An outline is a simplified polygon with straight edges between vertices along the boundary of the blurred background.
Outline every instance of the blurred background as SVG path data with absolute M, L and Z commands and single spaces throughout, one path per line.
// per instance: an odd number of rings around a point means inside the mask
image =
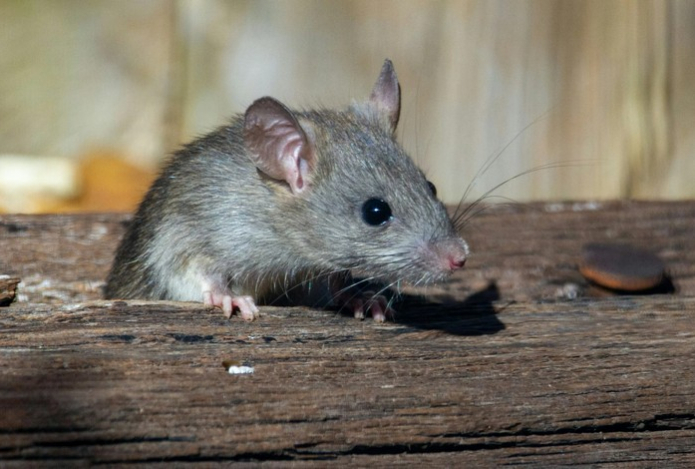
M 292 107 L 339 106 L 367 98 L 385 57 L 392 58 L 404 92 L 398 137 L 435 184 L 445 202 L 458 202 L 472 183 L 469 201 L 508 181 L 492 192 L 505 201 L 627 198 L 676 199 L 695 198 L 695 3 L 691 0 L 354 0 L 334 1 L 310 0 L 142 0 L 124 3 L 110 0 L 0 0 L 0 212 L 24 212 L 133 210 L 168 153 L 195 136 L 210 131 L 263 95 L 274 96 Z

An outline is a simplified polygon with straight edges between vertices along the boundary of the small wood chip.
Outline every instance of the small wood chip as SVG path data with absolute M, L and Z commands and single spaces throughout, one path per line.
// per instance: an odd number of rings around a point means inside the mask
M 16 296 L 17 285 L 21 282 L 21 278 L 12 277 L 5 275 L 0 275 L 0 307 L 4 306 L 8 306 L 15 300 Z
M 649 290 L 660 285 L 664 279 L 664 264 L 655 254 L 626 244 L 609 243 L 605 244 L 593 243 L 583 246 L 582 257 L 579 268 L 582 275 L 589 280 L 601 286 L 615 290 L 632 291 L 630 292 Z
M 242 363 L 236 360 L 224 360 L 223 365 L 227 370 L 229 374 L 254 374 L 254 367 L 247 363 Z

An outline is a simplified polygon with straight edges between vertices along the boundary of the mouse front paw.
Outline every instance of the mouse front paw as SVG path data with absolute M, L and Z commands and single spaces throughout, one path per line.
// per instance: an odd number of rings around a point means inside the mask
M 369 313 L 376 322 L 383 322 L 387 319 L 395 319 L 395 310 L 391 307 L 392 301 L 382 294 L 383 290 L 376 292 L 368 288 L 361 290 L 359 286 L 365 282 L 360 281 L 356 282 L 350 274 L 344 273 L 333 275 L 328 278 L 328 286 L 333 298 L 333 304 L 338 307 L 341 311 L 346 311 L 352 314 L 358 319 L 364 319 Z
M 383 322 L 387 319 L 393 320 L 395 316 L 395 310 L 391 308 L 389 300 L 384 296 L 371 291 L 364 291 L 350 297 L 340 296 L 336 300 L 341 310 L 346 310 L 351 313 L 358 319 L 364 319 L 368 312 L 376 322 Z
M 251 321 L 260 316 L 259 310 L 251 296 L 233 296 L 227 293 L 220 293 L 209 290 L 203 291 L 203 303 L 208 306 L 214 306 L 222 308 L 226 318 L 229 319 L 235 310 L 239 312 L 239 314 L 244 320 Z

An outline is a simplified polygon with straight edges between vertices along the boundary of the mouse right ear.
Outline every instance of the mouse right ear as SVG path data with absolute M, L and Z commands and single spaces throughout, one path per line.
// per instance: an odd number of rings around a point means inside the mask
M 271 178 L 287 182 L 294 194 L 299 194 L 307 188 L 315 162 L 314 150 L 305 132 L 291 111 L 278 101 L 268 96 L 257 100 L 246 110 L 244 124 L 244 142 L 252 157 L 257 168 Z
M 391 127 L 392 132 L 395 131 L 400 115 L 400 86 L 391 60 L 385 59 L 379 76 L 370 95 L 369 102 L 377 111 L 386 116 Z

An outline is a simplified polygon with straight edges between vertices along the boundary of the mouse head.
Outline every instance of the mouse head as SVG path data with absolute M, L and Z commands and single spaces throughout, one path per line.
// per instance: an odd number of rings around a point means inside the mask
M 250 155 L 259 171 L 273 187 L 283 218 L 276 221 L 287 242 L 292 245 L 316 266 L 326 270 L 349 270 L 355 275 L 393 282 L 402 280 L 414 284 L 424 284 L 442 280 L 464 264 L 468 251 L 467 245 L 455 231 L 443 205 L 436 197 L 435 189 L 395 140 L 394 135 L 400 112 L 400 87 L 391 62 L 386 59 L 369 99 L 344 111 L 328 111 L 292 112 L 273 98 L 260 98 L 249 107 L 245 116 L 244 139 Z

